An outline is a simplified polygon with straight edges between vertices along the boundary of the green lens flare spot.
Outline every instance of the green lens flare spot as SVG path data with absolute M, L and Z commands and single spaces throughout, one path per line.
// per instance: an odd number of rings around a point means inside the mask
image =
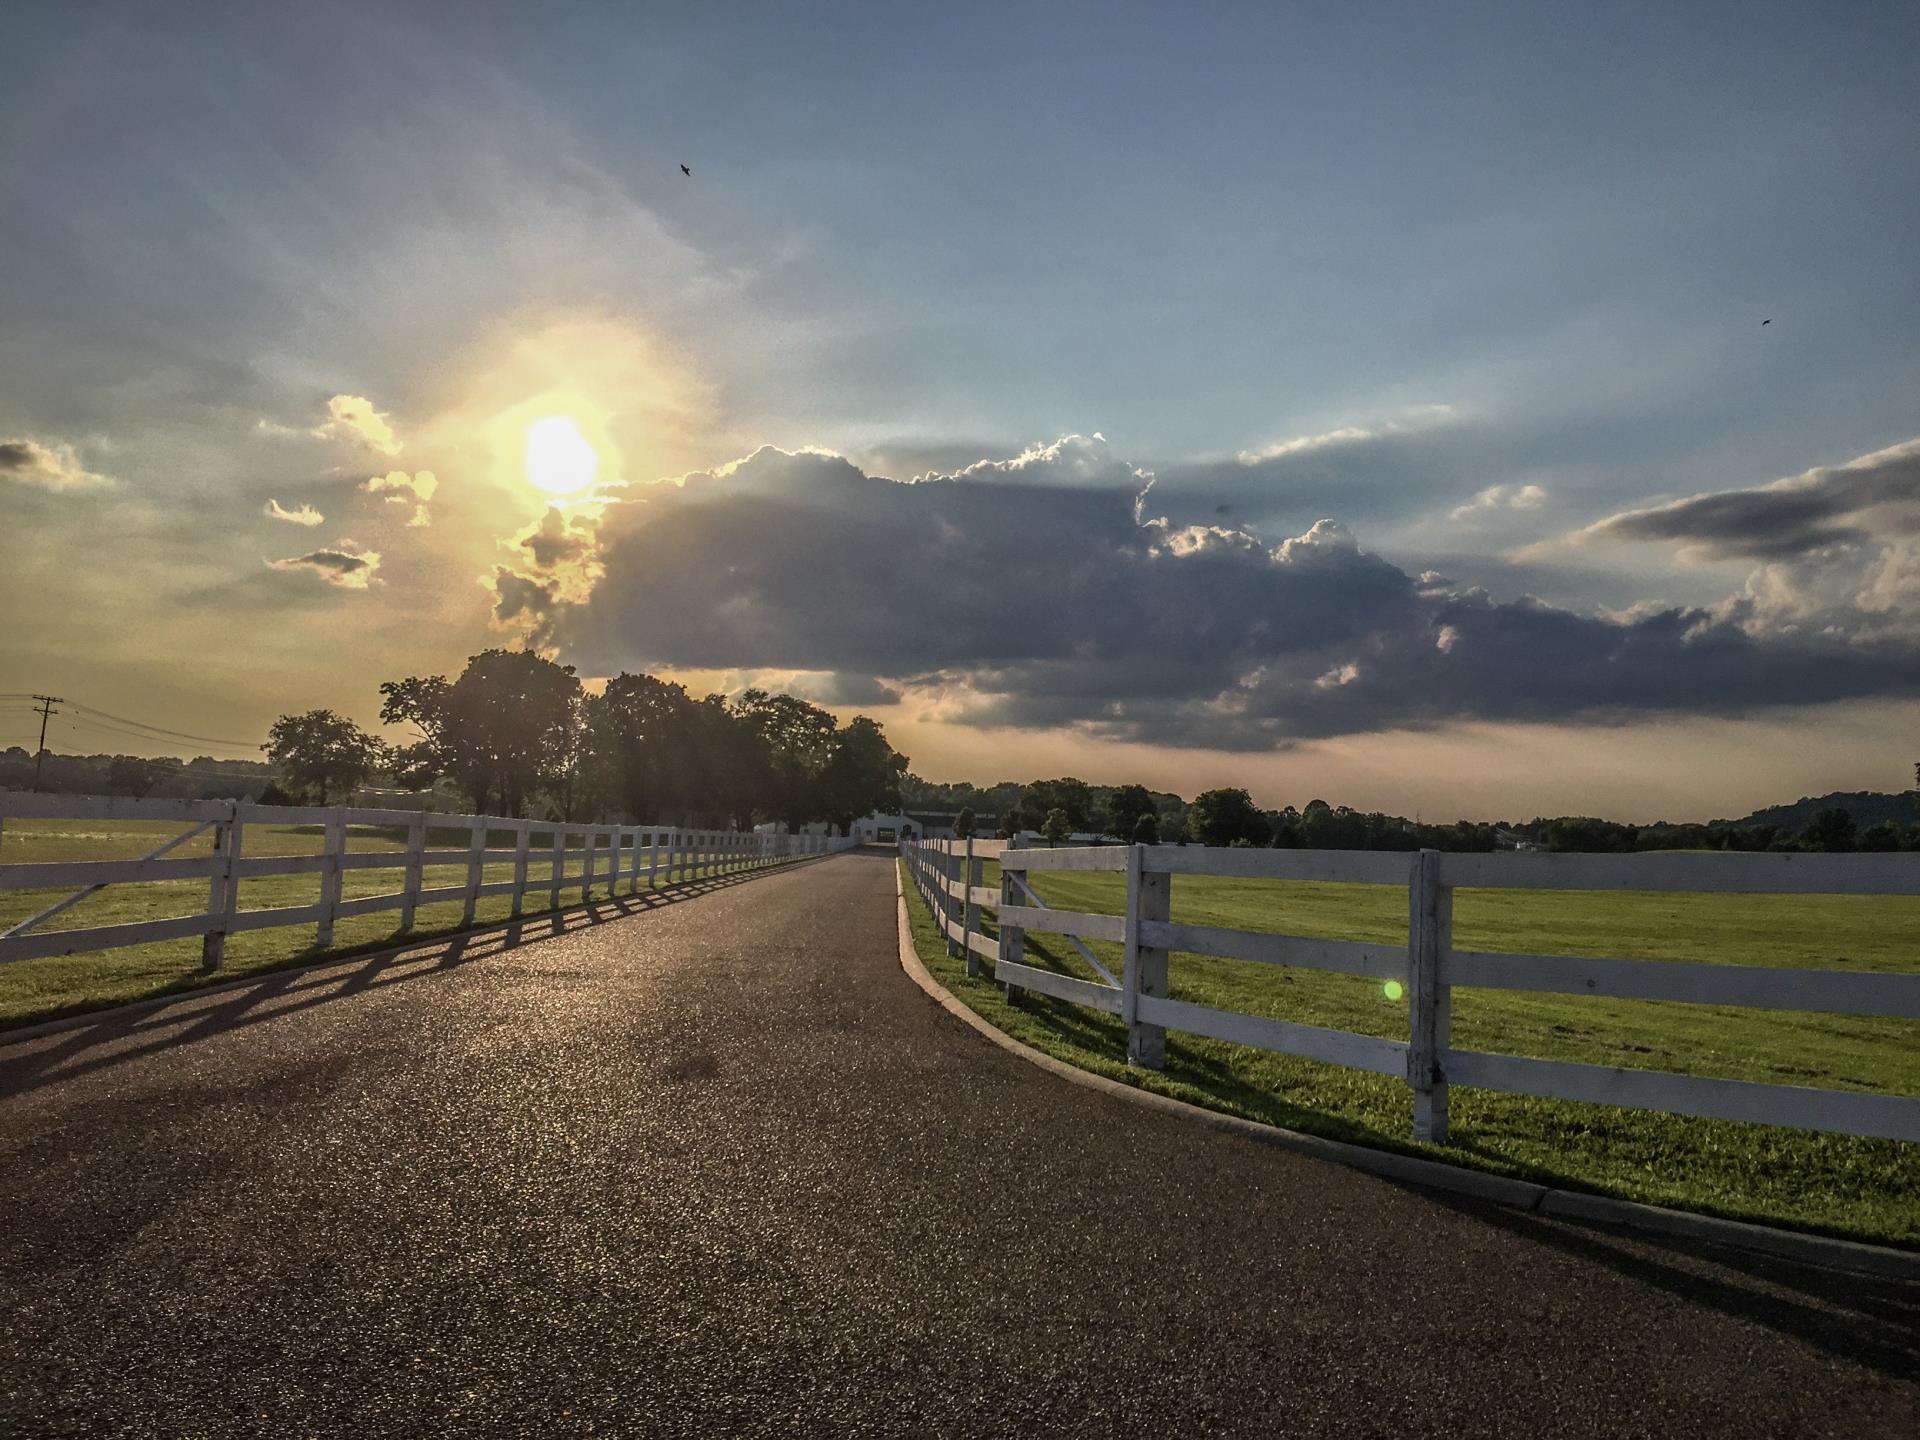
M 1384 983 L 1384 993 L 1386 998 L 1391 1001 L 1399 1001 L 1405 992 L 1400 981 L 1390 980 Z

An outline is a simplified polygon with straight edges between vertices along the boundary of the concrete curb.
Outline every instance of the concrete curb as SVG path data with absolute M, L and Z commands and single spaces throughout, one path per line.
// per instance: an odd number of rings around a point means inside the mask
M 1098 1075 L 1050 1056 L 1002 1032 L 956 998 L 924 968 L 913 942 L 906 893 L 895 866 L 899 956 L 903 971 L 942 1008 L 1001 1048 L 1073 1084 L 1248 1138 L 1393 1180 L 1492 1202 L 1514 1209 L 1573 1222 L 1622 1227 L 1704 1242 L 1816 1266 L 1920 1283 L 1920 1255 L 1885 1247 L 1783 1230 L 1537 1184 L 1302 1133 L 1219 1112 Z
M 647 895 L 664 896 L 708 881 L 685 881 L 651 891 L 578 902 L 524 916 L 493 921 L 376 950 L 316 957 L 307 961 L 255 971 L 220 983 L 176 991 L 13 1027 L 0 1027 L 0 1050 L 45 1036 L 217 996 L 328 968 L 355 967 L 483 938 L 519 925 L 536 925 L 556 917 L 564 917 L 606 906 L 638 905 L 636 909 L 613 918 L 626 918 L 650 908 L 640 897 Z M 801 856 L 760 872 L 742 872 L 745 880 L 833 857 Z M 561 937 L 547 934 L 521 943 L 534 944 Z

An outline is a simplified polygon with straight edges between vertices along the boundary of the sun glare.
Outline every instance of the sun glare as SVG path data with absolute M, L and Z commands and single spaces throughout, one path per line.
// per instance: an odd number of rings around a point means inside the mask
M 592 487 L 597 475 L 600 457 L 572 417 L 550 416 L 531 422 L 525 430 L 524 463 L 526 476 L 530 483 L 549 494 L 566 496 L 578 494 Z

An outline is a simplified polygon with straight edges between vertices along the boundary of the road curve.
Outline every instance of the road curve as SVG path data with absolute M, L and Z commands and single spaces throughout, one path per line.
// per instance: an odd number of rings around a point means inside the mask
M 1711 1257 L 1404 1188 L 1068 1085 L 1007 1054 L 946 1015 L 898 970 L 891 860 L 854 853 L 508 948 L 492 942 L 328 969 L 0 1048 L 0 1436 L 904 1434 L 1920 1435 L 1920 1289 L 1741 1257 Z

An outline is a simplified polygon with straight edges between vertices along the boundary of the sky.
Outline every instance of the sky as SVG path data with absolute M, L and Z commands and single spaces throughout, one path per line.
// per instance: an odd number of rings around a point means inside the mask
M 880 720 L 923 777 L 984 782 L 1062 774 L 1181 790 L 1240 784 L 1270 807 L 1319 799 L 1434 818 L 1707 819 L 1830 789 L 1902 789 L 1920 752 L 1920 192 L 1919 10 L 1910 5 L 1329 6 L 98 5 L 14 0 L 0 26 L 0 554 L 0 745 L 34 742 L 33 691 L 221 742 L 181 748 L 244 758 L 278 713 L 328 706 L 376 723 L 381 680 L 453 671 L 482 647 L 534 643 L 591 679 L 643 668 L 710 690 L 766 684 Z M 63 715 L 48 743 L 89 752 L 129 743 Z

